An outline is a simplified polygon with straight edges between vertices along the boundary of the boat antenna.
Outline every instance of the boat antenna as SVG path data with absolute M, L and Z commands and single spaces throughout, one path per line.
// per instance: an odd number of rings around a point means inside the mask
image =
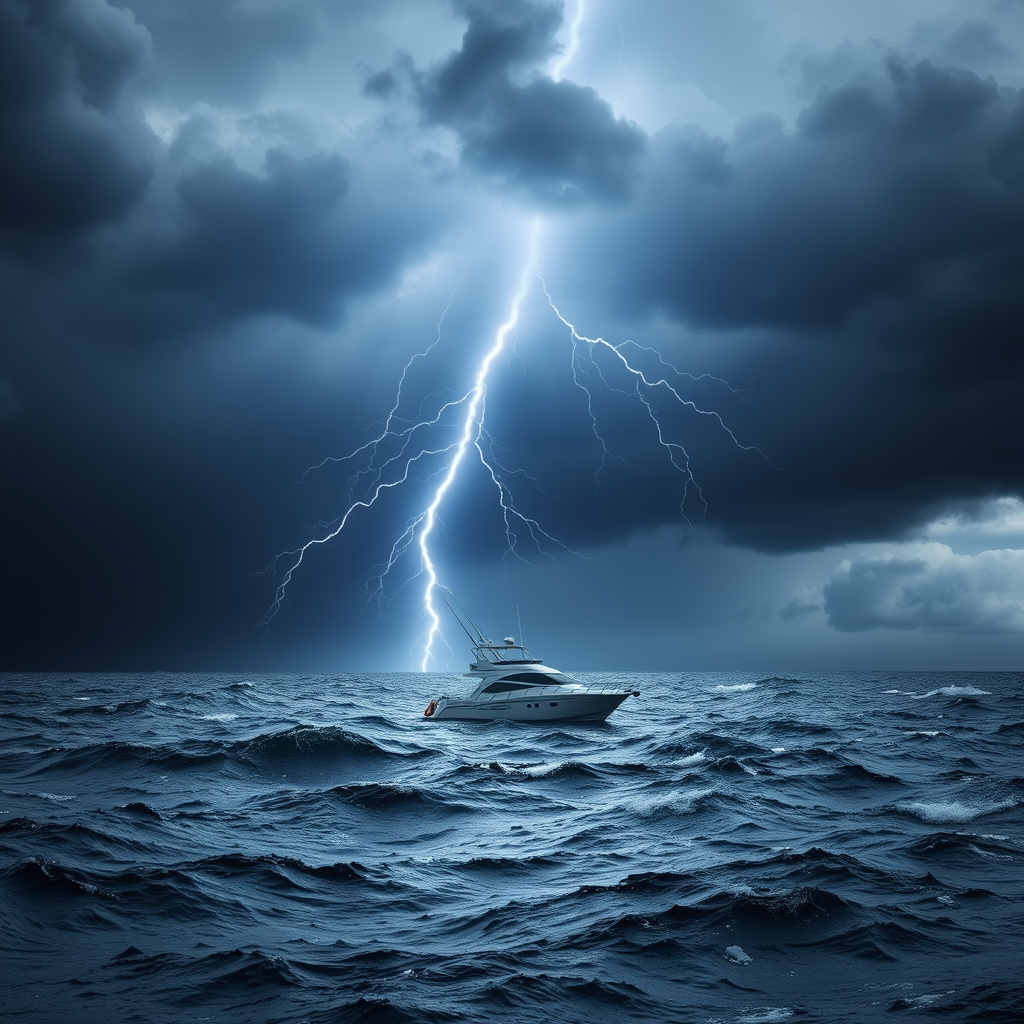
M 517 615 L 519 634 L 519 645 L 525 648 L 525 640 L 522 628 L 520 606 L 517 601 Z
M 435 584 L 446 606 L 469 638 L 475 644 L 486 645 L 487 643 L 482 632 L 457 600 L 449 588 L 440 584 Z

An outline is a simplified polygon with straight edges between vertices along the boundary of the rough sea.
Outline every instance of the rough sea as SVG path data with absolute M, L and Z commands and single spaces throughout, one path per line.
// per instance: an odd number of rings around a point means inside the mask
M 469 689 L 459 675 L 0 675 L 0 973 L 0 1018 L 13 1022 L 702 1022 L 706 1024 L 920 1020 L 1024 1021 L 1024 673 L 875 673 L 772 675 L 751 673 L 607 674 L 640 690 L 605 723 L 541 726 L 424 721 L 422 709 L 438 692 Z

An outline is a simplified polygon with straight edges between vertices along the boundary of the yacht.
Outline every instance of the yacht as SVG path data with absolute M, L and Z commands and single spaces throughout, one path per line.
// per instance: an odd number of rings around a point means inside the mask
M 506 636 L 500 644 L 484 638 L 459 605 L 453 606 L 454 599 L 446 588 L 438 587 L 445 601 L 473 643 L 468 675 L 476 684 L 469 696 L 456 698 L 444 696 L 430 702 L 424 712 L 426 718 L 433 720 L 504 720 L 527 722 L 545 722 L 575 720 L 597 721 L 606 719 L 628 696 L 639 696 L 639 691 L 627 689 L 616 683 L 591 684 L 582 682 L 533 658 L 525 647 L 511 636 Z M 472 625 L 475 637 L 465 623 Z

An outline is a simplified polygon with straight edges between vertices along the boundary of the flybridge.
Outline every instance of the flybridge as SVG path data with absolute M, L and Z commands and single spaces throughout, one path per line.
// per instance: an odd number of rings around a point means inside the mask
M 516 645 L 513 638 L 505 638 L 504 644 L 499 645 L 488 642 L 475 644 L 472 650 L 476 660 L 470 663 L 471 671 L 501 666 L 542 664 L 541 659 L 532 658 L 526 648 L 520 645 Z
M 479 671 L 494 667 L 510 665 L 529 665 L 542 664 L 542 660 L 533 658 L 525 647 L 516 643 L 514 637 L 506 636 L 500 644 L 496 644 L 484 635 L 455 597 L 450 589 L 440 584 L 434 584 L 448 609 L 470 639 L 475 660 L 470 663 L 470 671 Z

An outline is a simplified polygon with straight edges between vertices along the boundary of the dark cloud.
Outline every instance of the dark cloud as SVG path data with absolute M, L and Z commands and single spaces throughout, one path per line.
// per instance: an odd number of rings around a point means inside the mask
M 517 328 L 516 359 L 498 360 L 487 394 L 488 430 L 521 510 L 574 548 L 600 547 L 650 529 L 696 549 L 708 538 L 779 554 L 849 541 L 902 539 L 952 506 L 1023 491 L 1020 451 L 1024 110 L 1021 96 L 956 68 L 852 46 L 806 66 L 806 111 L 794 122 L 766 112 L 742 119 L 728 140 L 680 124 L 648 137 L 588 88 L 543 74 L 557 53 L 560 4 L 465 3 L 416 52 L 364 81 L 364 93 L 389 103 L 380 121 L 364 123 L 356 70 L 362 36 L 342 44 L 351 96 L 313 97 L 316 108 L 269 109 L 267 87 L 294 61 L 323 54 L 325 24 L 367 31 L 374 55 L 393 49 L 375 3 L 320 8 L 257 2 L 205 3 L 0 0 L 2 183 L 0 466 L 4 578 L 1 614 L 17 644 L 9 664 L 86 666 L 211 664 L 208 651 L 232 651 L 252 665 L 275 579 L 248 575 L 340 513 L 357 477 L 347 462 L 295 482 L 306 466 L 365 441 L 389 408 L 407 356 L 442 338 L 410 371 L 402 414 L 415 420 L 467 386 L 480 350 L 505 314 L 521 257 L 521 212 L 549 208 L 541 262 L 558 304 L 586 331 L 657 344 L 680 368 L 726 376 L 736 388 L 669 375 L 686 399 L 720 411 L 738 439 L 771 457 L 738 448 L 715 420 L 674 405 L 663 388 L 654 402 L 667 436 L 683 445 L 703 494 L 672 469 L 647 411 L 609 361 L 571 365 L 568 336 L 534 289 Z M 270 641 L 306 666 L 316 645 L 362 646 L 364 583 L 436 480 L 437 463 L 424 458 L 405 489 L 309 560 Z M 1001 593 L 994 566 L 949 564 L 920 552 L 905 566 L 855 562 L 829 584 L 827 612 L 836 628 L 995 629 L 1000 615 L 954 592 Z M 506 542 L 493 482 L 475 462 L 444 508 L 445 571 L 497 563 Z M 968 26 L 941 45 L 994 61 L 1007 59 L 988 29 Z M 336 82 L 323 63 L 284 85 L 282 97 Z M 811 621 L 818 602 L 804 595 L 781 610 L 793 633 Z M 668 368 L 638 346 L 629 353 L 656 378 Z M 415 5 L 394 3 L 387 16 L 412 19 Z M 390 285 L 397 300 L 374 301 Z
M 1016 51 L 1002 39 L 996 26 L 988 22 L 975 19 L 954 25 L 935 21 L 919 23 L 911 35 L 910 44 L 913 49 L 950 65 L 978 70 L 1003 64 L 1016 56 Z
M 821 93 L 802 115 L 794 134 L 772 131 L 764 120 L 758 137 L 751 138 L 749 121 L 731 146 L 696 129 L 668 128 L 654 138 L 638 201 L 614 228 L 614 244 L 633 255 L 606 283 L 627 309 L 659 309 L 684 322 L 705 327 L 774 327 L 808 329 L 835 326 L 874 301 L 921 292 L 945 268 L 958 261 L 984 261 L 1000 256 L 1022 270 L 1020 241 L 1024 219 L 1024 200 L 1019 169 L 1024 138 L 1020 99 L 973 75 L 921 64 L 908 66 L 893 56 L 882 72 Z
M 180 224 L 174 237 L 143 263 L 136 278 L 140 285 L 173 291 L 202 301 L 227 316 L 277 313 L 310 323 L 330 323 L 341 294 L 362 288 L 374 275 L 374 261 L 348 238 L 338 217 L 349 186 L 350 170 L 338 156 L 322 154 L 299 161 L 278 150 L 268 151 L 262 174 L 244 172 L 229 157 L 203 164 L 178 179 L 177 190 L 181 203 Z
M 539 71 L 557 52 L 554 36 L 561 23 L 561 4 L 516 2 L 499 5 L 467 3 L 460 5 L 468 21 L 461 48 L 427 73 L 400 64 L 395 71 L 375 74 L 366 83 L 366 92 L 386 98 L 395 92 L 397 72 L 411 73 L 416 101 L 427 124 L 449 127 L 459 139 L 462 164 L 513 191 L 545 203 L 573 203 L 589 199 L 612 201 L 627 198 L 647 137 L 635 124 L 615 117 L 609 105 L 595 91 L 566 80 L 556 82 Z
M 135 23 L 131 14 L 99 4 L 82 4 L 64 0 L 0 0 L 0 151 L 0 227 L 9 242 L 24 247 L 94 227 L 122 216 L 141 196 L 152 175 L 153 150 L 151 133 L 122 105 L 122 94 L 139 72 L 148 55 L 149 35 Z
M 244 3 L 239 0 L 133 0 L 125 5 L 152 31 L 156 72 L 161 90 L 176 103 L 187 106 L 198 100 L 212 104 L 242 105 L 254 101 L 275 76 L 281 62 L 303 58 L 316 37 L 316 18 L 312 6 L 304 3 Z
M 264 153 L 260 170 L 244 169 L 226 152 L 214 111 L 194 112 L 180 123 L 169 145 L 163 146 L 143 119 L 143 105 L 153 100 L 151 42 L 155 39 L 157 65 L 167 81 L 193 80 L 162 52 L 165 42 L 231 78 L 239 64 L 265 74 L 270 54 L 297 53 L 311 41 L 312 14 L 304 8 L 148 3 L 139 7 L 154 28 L 137 24 L 133 12 L 98 2 L 0 0 L 0 144 L 0 239 L 12 256 L 10 287 L 25 287 L 27 296 L 55 283 L 32 280 L 33 267 L 62 272 L 60 309 L 72 335 L 86 330 L 110 340 L 148 340 L 229 330 L 235 322 L 270 314 L 324 327 L 342 317 L 346 302 L 383 284 L 444 221 L 444 201 L 420 202 L 424 181 L 396 167 L 371 183 L 337 153 L 328 153 L 297 111 L 260 112 L 237 120 L 237 133 L 247 139 L 250 165 Z
M 974 555 L 958 555 L 942 544 L 913 545 L 910 550 L 843 561 L 823 590 L 829 625 L 840 631 L 855 632 L 875 629 L 924 630 L 983 634 L 1024 632 L 1024 552 L 1017 550 L 993 550 Z
M 742 122 L 730 144 L 692 128 L 669 128 L 654 137 L 632 205 L 586 218 L 553 260 L 574 295 L 576 310 L 638 318 L 660 314 L 700 332 L 749 338 L 730 382 L 751 390 L 751 408 L 730 410 L 729 419 L 745 442 L 755 441 L 780 469 L 695 446 L 694 468 L 711 503 L 711 523 L 729 541 L 768 551 L 806 550 L 837 543 L 909 536 L 919 525 L 959 500 L 1023 492 L 1015 394 L 1021 385 L 1024 326 L 1024 189 L 1020 172 L 1024 127 L 1021 95 L 965 72 L 888 57 L 870 73 L 819 93 L 788 134 L 771 115 Z M 612 535 L 634 520 L 628 498 L 610 503 L 589 524 Z M 647 502 L 652 516 L 668 522 L 675 486 L 666 481 Z M 683 346 L 674 357 L 681 367 L 692 365 Z
M 171 297 L 179 317 L 193 317 L 199 324 L 220 323 L 267 314 L 282 316 L 303 323 L 324 327 L 336 322 L 347 299 L 369 292 L 391 279 L 400 265 L 426 237 L 433 236 L 442 207 L 419 204 L 414 192 L 351 195 L 352 168 L 336 154 L 318 153 L 300 160 L 271 148 L 259 173 L 246 172 L 228 157 L 200 163 L 178 178 L 175 224 L 166 239 L 137 254 L 128 281 L 142 293 Z

